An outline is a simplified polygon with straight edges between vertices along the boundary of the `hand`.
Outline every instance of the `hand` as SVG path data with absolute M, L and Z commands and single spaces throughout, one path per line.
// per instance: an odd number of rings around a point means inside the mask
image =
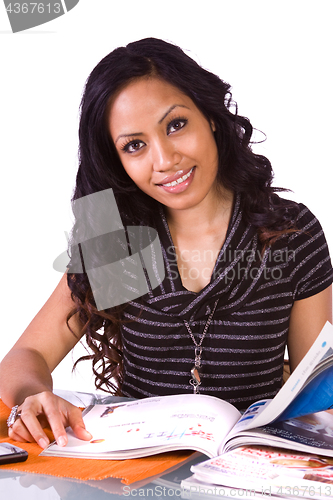
M 65 446 L 68 440 L 66 434 L 65 427 L 70 426 L 78 439 L 87 440 L 92 439 L 92 435 L 86 430 L 82 417 L 82 413 L 80 409 L 49 391 L 46 391 L 35 395 L 27 397 L 23 403 L 19 408 L 21 415 L 7 432 L 11 439 L 21 442 L 36 442 L 43 448 L 49 445 L 49 440 L 43 429 L 49 425 L 59 446 Z

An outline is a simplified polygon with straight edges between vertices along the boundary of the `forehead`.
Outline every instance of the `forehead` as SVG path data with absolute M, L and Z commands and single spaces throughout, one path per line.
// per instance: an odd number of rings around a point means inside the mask
M 110 100 L 108 108 L 108 120 L 112 133 L 112 129 L 133 120 L 138 119 L 142 120 L 145 115 L 153 119 L 160 120 L 163 116 L 163 114 L 170 106 L 175 105 L 185 106 L 191 109 L 196 108 L 192 100 L 178 88 L 162 79 L 154 77 L 144 77 L 132 81 L 123 88 Z

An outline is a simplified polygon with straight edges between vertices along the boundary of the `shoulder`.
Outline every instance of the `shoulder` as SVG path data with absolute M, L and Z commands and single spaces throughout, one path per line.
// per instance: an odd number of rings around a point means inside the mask
M 310 211 L 308 207 L 301 203 L 297 204 L 298 209 L 298 214 L 295 220 L 295 224 L 298 231 L 304 232 L 308 232 L 312 234 L 317 231 L 323 231 L 319 221 L 315 215 Z
M 315 238 L 321 235 L 324 236 L 322 226 L 317 218 L 305 204 L 278 197 L 278 203 L 275 203 L 274 210 L 279 210 L 283 215 L 284 220 L 288 221 L 292 230 L 291 232 L 287 232 L 288 237 L 291 244 L 295 239 L 298 244 L 300 240 L 310 240 L 311 238 Z
M 301 203 L 297 203 L 297 214 L 293 221 L 295 231 L 290 234 L 288 239 L 289 241 L 289 247 L 297 250 L 297 254 L 303 255 L 302 250 L 308 255 L 314 251 L 318 251 L 323 248 L 328 254 L 328 247 L 323 229 L 317 217 L 312 213 L 308 207 Z
M 290 260 L 291 268 L 289 268 L 291 278 L 295 288 L 294 293 L 294 298 L 299 299 L 306 298 L 323 290 L 331 284 L 333 279 L 333 272 L 327 243 L 323 229 L 317 217 L 303 203 L 295 204 L 294 232 L 288 235 L 288 247 L 294 257 Z

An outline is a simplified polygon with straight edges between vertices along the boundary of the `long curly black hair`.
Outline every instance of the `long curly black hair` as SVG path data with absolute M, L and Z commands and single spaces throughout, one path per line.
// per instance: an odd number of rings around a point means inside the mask
M 146 76 L 157 76 L 176 87 L 189 96 L 208 121 L 213 122 L 216 129 L 214 133 L 219 155 L 218 180 L 223 186 L 240 195 L 243 213 L 247 222 L 255 226 L 263 246 L 271 245 L 277 238 L 294 230 L 295 206 L 279 197 L 277 193 L 283 189 L 272 187 L 273 175 L 271 164 L 266 157 L 254 153 L 251 148 L 253 128 L 249 120 L 237 114 L 237 107 L 232 98 L 230 85 L 200 66 L 177 46 L 156 38 L 147 38 L 116 49 L 100 61 L 87 80 L 81 104 L 81 114 L 79 130 L 79 166 L 73 200 L 107 189 L 112 187 L 124 226 L 143 224 L 154 227 L 158 203 L 140 190 L 134 183 L 123 168 L 107 127 L 108 105 L 111 97 L 133 80 Z M 69 317 L 77 314 L 88 344 L 94 353 L 80 359 L 92 359 L 96 387 L 121 395 L 122 373 L 122 347 L 120 329 L 122 314 L 121 306 L 98 312 L 86 273 L 76 274 L 68 271 L 68 283 L 76 306 Z

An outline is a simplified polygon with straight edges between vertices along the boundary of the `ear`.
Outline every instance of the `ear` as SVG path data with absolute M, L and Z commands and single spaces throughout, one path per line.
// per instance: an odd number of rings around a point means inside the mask
M 211 118 L 210 123 L 210 125 L 213 132 L 216 132 L 216 127 L 214 122 Z

